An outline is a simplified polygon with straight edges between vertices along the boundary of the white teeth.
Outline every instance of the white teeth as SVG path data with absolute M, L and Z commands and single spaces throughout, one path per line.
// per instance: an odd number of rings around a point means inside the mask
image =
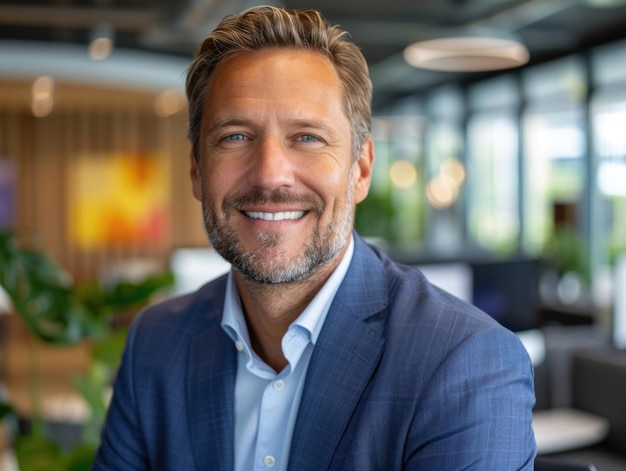
M 255 219 L 271 220 L 275 221 L 286 220 L 293 220 L 301 218 L 305 213 L 304 211 L 287 211 L 283 212 L 274 212 L 276 213 L 268 212 L 243 212 L 249 217 Z

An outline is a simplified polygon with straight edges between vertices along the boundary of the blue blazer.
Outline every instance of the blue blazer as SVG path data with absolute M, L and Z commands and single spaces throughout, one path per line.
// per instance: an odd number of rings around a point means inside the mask
M 368 246 L 355 233 L 355 251 L 349 270 L 332 304 L 311 358 L 291 445 L 289 469 L 295 471 L 431 470 L 436 471 L 471 470 L 487 471 L 532 470 L 536 449 L 531 424 L 534 401 L 532 368 L 526 352 L 516 336 L 483 313 L 430 284 L 417 269 L 396 263 L 378 249 Z M 237 362 L 235 346 L 220 326 L 227 277 L 221 277 L 195 292 L 146 309 L 132 325 L 93 470 L 229 471 L 234 465 L 234 386 Z

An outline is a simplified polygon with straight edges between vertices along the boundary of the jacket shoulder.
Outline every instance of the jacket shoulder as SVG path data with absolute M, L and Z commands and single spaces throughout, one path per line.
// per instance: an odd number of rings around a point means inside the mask
M 178 331 L 196 332 L 204 326 L 220 321 L 224 302 L 227 275 L 224 275 L 204 285 L 194 292 L 169 298 L 149 306 L 142 310 L 134 320 L 132 324 L 132 329 L 139 330 L 161 328 Z

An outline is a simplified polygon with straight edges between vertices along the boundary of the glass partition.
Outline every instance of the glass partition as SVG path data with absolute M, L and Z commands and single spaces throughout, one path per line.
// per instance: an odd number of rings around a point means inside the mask
M 519 83 L 513 75 L 505 75 L 473 85 L 469 90 L 468 99 L 471 112 L 467 124 L 468 151 L 467 156 L 468 187 L 467 192 L 467 224 L 470 243 L 488 251 L 503 255 L 516 250 L 519 244 L 520 220 L 519 179 L 519 128 L 518 121 L 520 101 Z
M 626 134 L 625 130 L 626 116 L 626 70 L 622 65 L 626 59 L 626 40 L 597 49 L 592 56 L 592 74 L 596 91 L 591 105 L 591 119 L 593 151 L 593 180 L 591 233 L 592 265 L 594 277 L 598 280 L 600 285 L 603 280 L 610 280 L 620 255 L 626 254 Z M 601 295 L 604 290 L 599 289 L 597 294 Z
M 518 244 L 520 223 L 519 219 L 518 180 L 519 140 L 516 116 L 513 112 L 495 111 L 474 114 L 468 123 L 468 172 L 470 181 L 468 191 L 468 227 L 471 241 L 481 247 L 502 254 L 514 251 Z
M 559 277 L 571 272 L 577 283 L 589 281 L 589 261 L 587 233 L 584 228 L 585 221 L 584 212 L 589 202 L 586 177 L 588 153 L 587 130 L 587 78 L 585 62 L 581 56 L 570 56 L 562 59 L 528 69 L 522 73 L 522 86 L 527 102 L 522 119 L 523 149 L 524 159 L 522 173 L 523 216 L 522 247 L 528 253 L 543 257 Z M 575 294 L 579 290 L 569 290 Z
M 424 176 L 424 135 L 427 119 L 417 114 L 400 114 L 374 117 L 372 130 L 375 148 L 375 159 L 370 190 L 367 198 L 357 206 L 355 225 L 361 235 L 379 242 L 397 245 L 406 244 L 418 245 L 424 240 L 425 222 L 424 201 L 422 180 Z
M 579 218 L 578 213 L 582 203 L 585 179 L 585 149 L 586 145 L 582 107 L 573 106 L 565 107 L 547 107 L 540 106 L 528 108 L 523 118 L 525 159 L 524 164 L 524 203 L 525 239 L 523 243 L 525 249 L 531 254 L 542 254 L 549 240 L 555 235 L 555 230 L 561 228 L 578 229 Z
M 599 94 L 594 102 L 592 117 L 596 164 L 596 209 L 597 213 L 595 219 L 596 241 L 594 258 L 599 266 L 613 266 L 619 254 L 626 253 L 626 135 L 625 131 L 626 115 L 626 91 L 607 90 Z

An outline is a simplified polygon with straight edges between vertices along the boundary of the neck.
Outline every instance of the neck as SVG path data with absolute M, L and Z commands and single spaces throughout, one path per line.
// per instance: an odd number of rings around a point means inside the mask
M 291 283 L 269 284 L 260 283 L 245 277 L 240 272 L 234 272 L 234 279 L 241 297 L 242 305 L 253 349 L 263 360 L 277 372 L 281 371 L 288 363 L 282 352 L 282 339 L 289 327 L 305 309 L 331 275 L 343 256 L 344 250 L 333 264 L 322 267 L 305 280 Z

